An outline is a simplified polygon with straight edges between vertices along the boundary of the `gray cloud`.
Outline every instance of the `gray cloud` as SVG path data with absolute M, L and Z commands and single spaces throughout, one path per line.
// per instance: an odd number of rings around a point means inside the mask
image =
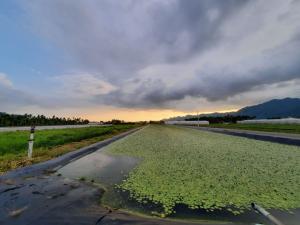
M 44 96 L 39 93 L 38 95 L 32 92 L 26 91 L 16 87 L 14 85 L 6 74 L 0 72 L 0 106 L 1 104 L 0 113 L 2 108 L 3 111 L 17 111 L 21 108 L 25 107 L 41 107 L 45 109 L 62 109 L 67 107 L 70 108 L 78 107 L 78 103 L 83 106 L 87 106 L 88 102 L 80 100 L 76 97 L 67 97 L 69 98 L 54 96 Z M 98 83 L 94 81 L 93 85 L 103 85 Z M 91 83 L 93 80 L 88 82 Z
M 11 110 L 20 107 L 33 104 L 35 103 L 34 98 L 26 93 L 20 90 L 15 89 L 12 84 L 10 80 L 8 80 L 7 76 L 3 74 L 0 73 L 0 104 L 2 109 Z
M 106 0 L 102 1 L 84 0 L 75 1 L 65 0 L 55 0 L 46 2 L 35 0 L 25 5 L 31 16 L 36 29 L 43 35 L 55 42 L 79 62 L 84 69 L 104 73 L 106 77 L 111 78 L 116 76 L 119 78 L 131 76 L 134 71 L 156 63 L 172 63 L 187 59 L 217 43 L 221 38 L 219 28 L 223 21 L 232 13 L 242 7 L 248 1 L 230 0 L 225 2 L 218 0 L 210 1 L 186 0 L 160 1 L 137 1 L 133 0 L 117 1 Z
M 35 29 L 42 35 L 53 41 L 78 63 L 72 69 L 83 71 L 87 74 L 97 74 L 99 78 L 112 84 L 117 89 L 104 95 L 95 93 L 89 97 L 92 103 L 108 104 L 124 107 L 140 107 L 145 108 L 168 107 L 174 102 L 183 101 L 189 97 L 205 99 L 210 102 L 224 100 L 260 87 L 265 88 L 269 85 L 288 81 L 300 78 L 300 43 L 299 39 L 300 27 L 299 23 L 300 7 L 299 3 L 295 1 L 275 1 L 271 3 L 264 1 L 242 1 L 236 0 L 224 1 L 220 0 L 208 1 L 188 0 L 142 1 L 138 0 L 110 1 L 98 1 L 90 0 L 86 1 L 56 0 L 46 2 L 35 0 L 25 5 L 28 14 L 32 19 Z
M 128 94 L 118 90 L 105 97 L 106 103 L 113 102 L 120 106 L 142 107 L 151 108 L 157 106 L 168 106 L 170 101 L 182 100 L 188 97 L 194 97 L 205 98 L 209 101 L 216 101 L 225 100 L 237 94 L 247 92 L 259 87 L 264 87 L 265 85 L 278 84 L 291 80 L 300 79 L 300 66 L 299 62 L 300 54 L 300 39 L 296 39 L 271 51 L 265 52 L 260 58 L 252 59 L 254 61 L 244 61 L 233 66 L 227 66 L 219 68 L 215 71 L 213 68 L 197 71 L 193 79 L 181 80 L 169 87 L 166 82 L 160 79 L 143 81 L 137 85 L 136 89 Z M 236 67 L 243 68 L 244 71 L 235 71 Z M 260 66 L 257 68 L 258 62 Z

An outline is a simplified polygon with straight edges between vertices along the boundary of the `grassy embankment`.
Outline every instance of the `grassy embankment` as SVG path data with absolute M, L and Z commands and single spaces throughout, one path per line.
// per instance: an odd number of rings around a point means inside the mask
M 111 137 L 135 127 L 137 125 L 112 125 L 114 126 L 100 127 L 92 127 L 69 129 L 46 130 L 36 131 L 33 154 L 33 159 L 31 160 L 27 159 L 27 152 L 29 135 L 29 131 L 4 132 L 0 132 L 0 174 L 12 169 L 51 159 L 66 153 Z
M 193 209 L 202 208 L 209 210 L 224 209 L 238 213 L 242 210 L 250 208 L 250 204 L 254 202 L 266 208 L 274 208 L 286 210 L 300 207 L 300 194 L 299 190 L 300 172 L 300 147 L 291 146 L 208 132 L 179 127 L 152 125 L 106 147 L 106 151 L 115 154 L 125 155 L 142 158 L 142 162 L 130 173 L 128 178 L 120 185 L 121 189 L 128 191 L 138 201 L 142 203 L 151 202 L 163 206 L 164 210 L 163 216 L 172 213 L 176 205 L 183 204 Z
M 208 125 L 200 125 L 202 126 L 216 128 L 238 129 L 244 130 L 263 131 L 270 132 L 274 132 L 291 133 L 300 134 L 300 124 L 212 124 Z

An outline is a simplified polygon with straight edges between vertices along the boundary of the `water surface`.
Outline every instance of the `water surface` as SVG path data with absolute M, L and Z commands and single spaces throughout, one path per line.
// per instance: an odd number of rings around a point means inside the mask
M 140 160 L 136 158 L 125 156 L 121 156 L 109 155 L 103 152 L 100 148 L 99 150 L 86 156 L 74 161 L 67 165 L 61 168 L 58 172 L 62 174 L 63 176 L 74 179 L 84 179 L 88 181 L 92 180 L 104 186 L 106 190 L 106 192 L 102 199 L 102 203 L 111 207 L 124 209 L 149 215 L 157 215 L 163 212 L 161 207 L 150 202 L 143 204 L 131 199 L 129 192 L 123 192 L 116 188 L 116 184 L 120 184 L 124 180 L 131 170 L 137 166 Z M 192 210 L 183 205 L 179 205 L 175 207 L 176 213 L 168 217 L 175 219 L 189 219 L 202 221 L 219 222 L 231 222 L 244 225 L 248 224 L 251 225 L 259 223 L 267 225 L 272 225 L 269 221 L 257 213 L 251 210 L 248 211 L 239 215 L 235 215 L 225 210 L 220 210 L 212 212 L 208 212 L 200 209 L 196 210 Z M 291 212 L 276 210 L 269 210 L 272 214 L 282 221 L 286 225 L 300 225 L 300 209 L 296 209 Z
M 74 179 L 82 179 L 93 180 L 106 186 L 112 186 L 121 182 L 132 169 L 138 164 L 139 160 L 135 158 L 131 157 L 123 156 L 115 156 L 109 155 L 99 150 L 79 159 L 61 168 L 58 172 L 59 173 L 66 177 Z

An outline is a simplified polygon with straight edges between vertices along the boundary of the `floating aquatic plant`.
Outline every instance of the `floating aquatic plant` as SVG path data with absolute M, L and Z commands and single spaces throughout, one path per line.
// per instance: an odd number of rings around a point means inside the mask
M 108 153 L 138 157 L 144 160 L 130 173 L 128 177 L 119 187 L 130 192 L 132 197 L 141 202 L 148 201 L 162 205 L 166 214 L 171 214 L 176 204 L 184 204 L 193 209 L 201 208 L 210 211 L 218 209 L 226 209 L 236 214 L 250 207 L 251 202 L 255 202 L 267 208 L 275 208 L 285 210 L 300 207 L 300 151 L 299 147 L 254 140 L 179 127 L 151 125 L 140 131 L 108 146 Z

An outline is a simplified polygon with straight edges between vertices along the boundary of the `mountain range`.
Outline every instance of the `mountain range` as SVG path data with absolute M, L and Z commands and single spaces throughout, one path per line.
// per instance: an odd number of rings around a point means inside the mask
M 199 117 L 218 117 L 228 115 L 239 115 L 255 117 L 257 119 L 280 118 L 285 118 L 289 117 L 300 118 L 300 98 L 285 98 L 283 99 L 275 99 L 259 104 L 245 107 L 235 112 L 231 112 L 219 113 L 218 112 L 205 114 L 200 114 Z M 185 116 L 177 117 L 173 117 L 167 120 L 183 120 L 197 116 L 195 115 L 187 115 Z

